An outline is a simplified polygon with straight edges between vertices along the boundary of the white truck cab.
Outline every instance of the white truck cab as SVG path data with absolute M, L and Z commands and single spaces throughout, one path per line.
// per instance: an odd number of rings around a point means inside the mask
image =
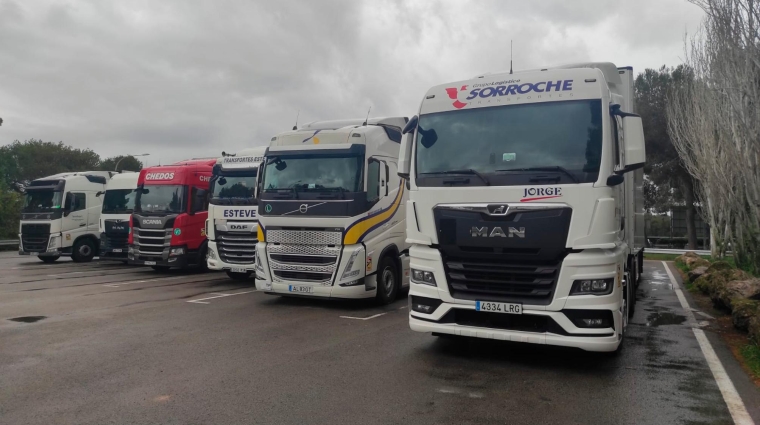
M 406 219 L 412 271 L 409 322 L 413 331 L 574 347 L 592 351 L 616 351 L 622 342 L 635 301 L 635 284 L 641 271 L 644 245 L 642 175 L 645 156 L 641 118 L 633 113 L 633 69 L 608 63 L 586 63 L 511 73 L 492 74 L 432 87 L 424 96 L 419 112 L 405 128 L 399 161 L 401 177 L 409 177 L 410 193 Z
M 19 230 L 19 255 L 37 255 L 43 262 L 53 262 L 62 256 L 71 256 L 75 262 L 90 262 L 97 253 L 99 245 L 99 220 L 101 212 L 101 200 L 96 193 L 103 191 L 114 172 L 90 171 L 82 172 L 63 173 L 35 180 L 25 188 L 25 200 Z
M 126 263 L 128 259 L 128 240 L 130 228 L 129 221 L 134 208 L 139 172 L 124 171 L 115 175 L 108 181 L 105 191 L 97 194 L 102 200 L 101 216 L 99 222 L 100 241 L 99 258 L 103 260 L 117 260 Z
M 408 122 L 405 117 L 364 120 L 325 121 L 308 124 L 298 129 L 274 136 L 266 152 L 259 195 L 259 226 L 256 262 L 256 288 L 269 294 L 329 298 L 375 298 L 381 303 L 391 303 L 408 283 L 408 262 L 405 226 L 406 187 L 403 180 L 397 176 L 397 167 L 401 128 Z
M 218 159 L 213 169 L 209 191 L 209 203 L 208 218 L 206 222 L 206 235 L 209 239 L 207 261 L 209 270 L 224 270 L 230 278 L 238 280 L 248 279 L 255 269 L 255 259 L 258 225 L 257 208 L 257 185 L 260 167 L 264 158 L 266 147 L 243 149 L 234 155 L 226 155 Z

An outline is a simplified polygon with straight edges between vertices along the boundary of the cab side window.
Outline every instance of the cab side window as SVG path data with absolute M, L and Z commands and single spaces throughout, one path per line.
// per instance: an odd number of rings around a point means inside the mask
M 86 209 L 86 193 L 72 193 L 72 198 L 71 211 L 74 212 L 84 210 Z
M 196 212 L 202 212 L 208 210 L 208 191 L 203 189 L 192 187 L 191 192 L 191 211 Z
M 368 163 L 367 172 L 367 202 L 374 202 L 378 200 L 380 195 L 380 177 L 381 165 L 379 161 L 375 159 L 370 159 Z

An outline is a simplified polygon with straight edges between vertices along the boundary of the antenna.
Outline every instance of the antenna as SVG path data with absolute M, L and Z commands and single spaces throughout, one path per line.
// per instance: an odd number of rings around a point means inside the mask
M 367 116 L 365 120 L 362 125 L 363 126 L 367 126 L 368 120 L 370 114 L 371 108 L 371 106 L 370 106 L 368 111 Z
M 297 130 L 297 127 L 298 119 L 300 115 L 300 108 L 297 113 L 297 115 L 296 119 L 295 124 L 292 129 L 293 131 Z
M 513 74 L 512 57 L 513 46 L 513 42 L 514 41 L 510 40 L 510 70 L 509 75 Z

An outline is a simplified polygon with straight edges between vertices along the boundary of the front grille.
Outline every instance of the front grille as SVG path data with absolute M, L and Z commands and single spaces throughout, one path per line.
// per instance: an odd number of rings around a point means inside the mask
M 325 285 L 331 284 L 339 263 L 341 248 L 340 232 L 285 230 L 267 231 L 267 252 L 270 266 L 275 281 L 295 280 Z M 280 232 L 274 234 L 274 240 L 271 232 Z
M 21 241 L 25 252 L 43 252 L 47 250 L 50 234 L 50 223 L 26 223 L 21 225 Z
M 545 262 L 531 261 L 510 262 L 508 255 L 497 259 L 486 256 L 483 258 L 457 257 L 444 257 L 444 266 L 451 295 L 455 298 L 474 300 L 487 300 L 511 302 L 521 302 L 538 305 L 549 305 L 552 299 L 562 261 Z
M 139 255 L 156 256 L 160 256 L 163 254 L 164 250 L 169 248 L 171 240 L 172 229 L 152 229 L 134 228 L 133 240 Z
M 219 252 L 220 260 L 227 263 L 246 265 L 254 264 L 255 260 L 256 245 L 258 241 L 255 234 L 247 233 L 237 233 L 225 232 L 216 230 L 217 246 Z
M 122 249 L 125 253 L 128 245 L 128 237 L 129 235 L 122 232 L 107 232 L 101 234 L 101 247 L 106 250 L 117 249 Z

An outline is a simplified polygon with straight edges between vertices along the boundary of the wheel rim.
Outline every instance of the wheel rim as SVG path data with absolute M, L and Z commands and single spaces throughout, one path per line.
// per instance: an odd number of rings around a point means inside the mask
M 92 250 L 90 246 L 86 244 L 84 244 L 79 247 L 79 254 L 86 257 L 90 255 L 92 252 Z
M 384 289 L 386 295 L 391 295 L 392 292 L 395 285 L 395 278 L 392 270 L 390 267 L 386 267 L 383 272 L 382 277 L 382 281 Z

